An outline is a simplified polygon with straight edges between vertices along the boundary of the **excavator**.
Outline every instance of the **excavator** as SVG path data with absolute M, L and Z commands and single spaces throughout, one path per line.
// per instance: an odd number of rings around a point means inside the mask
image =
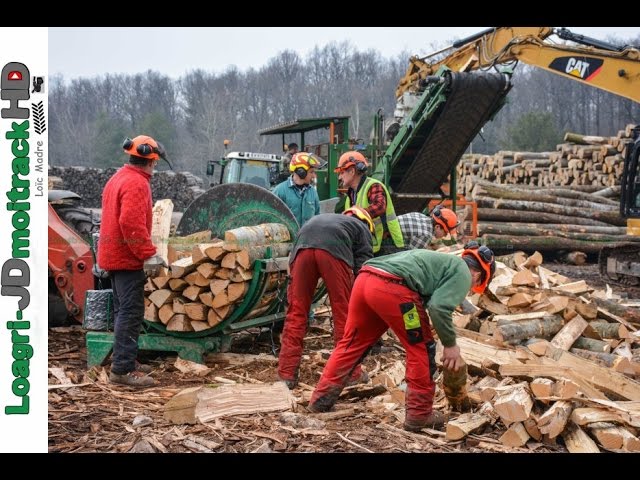
M 424 57 L 412 57 L 406 72 L 399 82 L 396 92 L 397 103 L 395 113 L 396 123 L 391 126 L 391 130 L 397 130 L 410 118 L 411 112 L 419 101 L 422 89 L 442 69 L 458 72 L 484 71 L 501 66 L 520 62 L 543 69 L 566 78 L 640 102 L 640 49 L 629 45 L 619 46 L 574 33 L 564 28 L 542 27 L 494 27 L 455 42 L 451 46 Z M 615 282 L 634 285 L 640 284 L 640 246 L 636 244 L 617 244 L 602 248 L 599 258 L 600 271 L 603 277 Z M 620 215 L 627 220 L 627 235 L 640 235 L 640 178 L 638 160 L 640 149 L 637 129 L 634 147 L 627 150 L 621 187 Z M 575 43 L 569 44 L 555 42 L 554 37 Z M 445 127 L 451 131 L 457 127 L 453 123 Z

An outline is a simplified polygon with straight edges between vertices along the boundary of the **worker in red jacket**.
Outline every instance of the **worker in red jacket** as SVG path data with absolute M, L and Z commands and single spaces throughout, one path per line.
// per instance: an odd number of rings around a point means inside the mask
M 98 251 L 98 264 L 110 274 L 113 293 L 115 319 L 113 353 L 110 382 L 138 387 L 154 386 L 155 381 L 145 374 L 151 372 L 151 367 L 137 363 L 138 339 L 144 315 L 144 286 L 147 274 L 155 274 L 164 263 L 163 259 L 156 255 L 156 249 L 151 240 L 152 218 L 152 203 L 150 181 L 155 166 L 164 152 L 162 145 L 149 136 L 141 135 L 131 139 L 126 139 L 122 148 L 130 155 L 129 163 L 120 168 L 107 182 L 102 193 L 102 213 Z
M 426 427 L 436 428 L 444 425 L 444 415 L 433 409 L 435 386 L 432 375 L 436 372 L 435 359 L 436 346 L 430 328 L 431 321 L 443 346 L 442 363 L 445 368 L 457 371 L 463 364 L 451 317 L 454 309 L 462 302 L 469 291 L 483 294 L 495 271 L 494 253 L 485 246 L 480 246 L 475 242 L 468 243 L 461 257 L 422 249 L 410 250 L 372 259 L 365 263 L 356 280 L 351 295 L 344 335 L 333 351 L 310 400 L 308 409 L 313 412 L 328 411 L 337 400 L 352 371 L 357 368 L 369 349 L 387 329 L 391 328 L 406 351 L 406 412 L 404 428 L 410 431 L 418 431 Z M 425 306 L 430 315 L 425 314 Z

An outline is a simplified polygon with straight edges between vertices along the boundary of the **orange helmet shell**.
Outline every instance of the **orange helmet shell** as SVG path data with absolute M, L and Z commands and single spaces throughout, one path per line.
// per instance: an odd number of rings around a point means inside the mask
M 458 227 L 459 223 L 456 213 L 453 210 L 443 207 L 436 206 L 431 213 L 431 216 L 436 223 L 442 227 L 445 232 L 450 233 L 455 233 L 455 229 Z
M 357 206 L 352 206 L 344 211 L 342 215 L 354 216 L 363 221 L 367 224 L 370 232 L 374 234 L 374 225 L 370 215 L 367 210 Z
M 317 168 L 320 166 L 320 162 L 312 155 L 306 152 L 298 152 L 292 156 L 289 167 L 289 171 L 293 173 L 297 168 L 302 168 L 307 171 L 311 168 Z
M 341 155 L 337 168 L 333 170 L 335 173 L 339 173 L 351 167 L 357 167 L 358 163 L 364 164 L 365 168 L 369 166 L 368 162 L 363 154 L 357 151 L 348 151 Z
M 483 294 L 488 285 L 491 281 L 496 269 L 494 253 L 487 246 L 480 246 L 474 241 L 467 244 L 462 254 L 462 257 L 469 256 L 473 256 L 480 265 L 484 273 L 484 279 L 481 285 L 472 287 L 472 290 L 476 293 Z
M 128 148 L 124 148 L 124 151 L 131 155 L 137 156 L 151 160 L 159 160 L 160 158 L 157 152 L 158 148 L 158 144 L 152 137 L 145 135 L 140 135 L 134 138 L 133 138 Z M 148 145 L 151 153 L 145 154 L 140 153 L 140 150 L 145 150 L 137 148 L 143 145 Z

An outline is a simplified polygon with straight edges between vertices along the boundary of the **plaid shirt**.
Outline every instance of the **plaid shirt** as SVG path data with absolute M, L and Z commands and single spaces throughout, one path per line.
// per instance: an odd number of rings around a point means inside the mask
M 398 219 L 406 247 L 410 249 L 415 249 L 426 248 L 431 241 L 433 234 L 433 230 L 432 221 L 430 217 L 418 212 L 411 212 L 406 214 L 400 215 L 396 218 Z
M 386 196 L 383 185 L 379 183 L 375 183 L 368 189 L 367 196 L 369 203 L 369 207 L 366 208 L 372 219 L 383 215 L 386 211 L 387 206 L 386 203 Z M 356 205 L 356 198 L 357 192 L 362 186 L 367 177 L 363 176 L 356 190 L 349 188 L 348 193 L 352 205 Z

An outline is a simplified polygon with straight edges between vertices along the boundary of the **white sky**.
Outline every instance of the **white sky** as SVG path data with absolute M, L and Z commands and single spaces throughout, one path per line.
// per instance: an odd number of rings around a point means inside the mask
M 478 32 L 488 27 L 193 27 L 49 27 L 49 74 L 63 74 L 66 79 L 82 76 L 93 76 L 108 73 L 138 73 L 151 69 L 176 78 L 188 71 L 199 68 L 220 73 L 233 64 L 243 71 L 250 67 L 259 68 L 280 52 L 287 49 L 296 50 L 303 58 L 316 44 L 320 47 L 332 42 L 350 41 L 358 50 L 376 49 L 385 57 L 395 56 L 405 50 L 413 54 L 423 55 L 433 51 L 433 45 L 444 46 L 455 40 Z M 640 27 L 568 27 L 572 32 L 604 40 L 610 35 L 628 40 L 640 35 Z

